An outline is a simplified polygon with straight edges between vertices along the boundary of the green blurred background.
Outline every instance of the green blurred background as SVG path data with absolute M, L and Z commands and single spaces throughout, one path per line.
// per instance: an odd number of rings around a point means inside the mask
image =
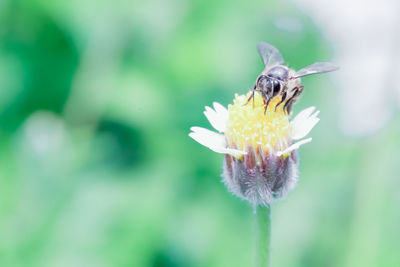
M 5 0 L 0 5 L 0 266 L 172 266 L 255 266 L 255 220 L 251 206 L 227 192 L 220 180 L 222 157 L 203 147 L 188 137 L 190 126 L 210 127 L 203 114 L 204 106 L 216 101 L 226 105 L 232 101 L 234 93 L 245 93 L 252 85 L 263 66 L 255 48 L 259 41 L 266 41 L 278 47 L 291 67 L 297 69 L 317 61 L 334 61 L 335 43 L 327 39 L 320 27 L 305 11 L 289 1 L 237 1 L 215 0 L 85 1 Z M 340 103 L 337 92 L 352 89 L 335 82 L 336 73 L 303 79 L 306 89 L 294 112 L 315 104 L 321 111 L 321 121 L 312 132 L 313 142 L 301 148 L 301 175 L 299 185 L 285 200 L 272 206 L 272 266 L 400 266 L 400 236 L 399 121 L 396 117 L 374 134 L 362 137 L 344 135 L 338 126 Z

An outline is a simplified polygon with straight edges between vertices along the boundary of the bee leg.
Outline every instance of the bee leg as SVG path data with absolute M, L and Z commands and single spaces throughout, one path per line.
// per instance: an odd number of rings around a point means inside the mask
M 296 89 L 295 93 L 288 99 L 283 108 L 285 111 L 286 109 L 287 114 L 289 114 L 291 110 L 292 103 L 294 99 L 297 95 L 298 93 L 298 89 Z
M 264 114 L 265 116 L 268 106 L 268 105 L 272 98 L 268 98 L 267 102 L 266 100 L 265 103 L 265 107 Z
M 255 92 L 253 89 L 252 93 L 244 105 L 246 105 L 250 102 L 253 97 L 254 99 L 254 92 Z
M 244 105 L 246 105 L 251 101 L 249 100 L 253 99 L 253 108 L 254 106 L 254 95 L 256 90 L 256 86 L 254 86 L 253 90 L 252 88 L 252 93 L 250 97 L 249 97 L 247 101 Z
M 286 98 L 287 94 L 285 91 L 284 94 L 282 96 L 281 100 L 275 107 L 275 113 L 279 105 L 283 103 Z
M 289 114 L 291 111 L 292 105 L 295 103 L 299 96 L 302 92 L 304 88 L 304 85 L 300 85 L 299 87 L 294 90 L 296 90 L 293 95 L 293 96 L 288 99 L 284 106 L 284 111 L 286 108 L 287 113 Z
M 295 97 L 294 95 L 289 99 L 288 99 L 283 108 L 285 111 L 286 109 L 286 113 L 289 114 L 290 114 L 293 100 L 294 96 Z
M 286 107 L 286 113 L 289 114 L 290 114 L 293 102 L 293 99 L 292 99 L 286 103 L 288 104 Z

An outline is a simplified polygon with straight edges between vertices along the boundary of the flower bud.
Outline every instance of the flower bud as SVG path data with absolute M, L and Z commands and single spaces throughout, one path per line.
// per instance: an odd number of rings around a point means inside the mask
M 275 199 L 280 199 L 285 197 L 289 191 L 295 187 L 298 179 L 298 155 L 297 150 L 291 152 L 290 156 L 282 157 L 274 155 L 264 155 L 259 151 L 251 151 L 242 159 L 226 154 L 223 163 L 223 181 L 229 191 L 241 198 L 247 200 L 254 205 L 266 205 L 270 203 Z

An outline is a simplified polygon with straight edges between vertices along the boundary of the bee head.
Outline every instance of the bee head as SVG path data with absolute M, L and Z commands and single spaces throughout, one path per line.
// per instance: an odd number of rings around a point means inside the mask
M 269 98 L 271 98 L 279 94 L 281 91 L 282 86 L 280 81 L 278 79 L 264 75 L 260 75 L 258 79 L 257 80 L 256 86 L 258 90 L 262 92 L 262 94 L 268 97 Z

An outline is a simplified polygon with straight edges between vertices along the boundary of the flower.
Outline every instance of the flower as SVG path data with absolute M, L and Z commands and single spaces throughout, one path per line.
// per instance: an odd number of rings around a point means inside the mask
M 301 145 L 310 142 L 312 138 L 303 139 L 319 121 L 318 115 L 320 111 L 315 111 L 315 107 L 310 107 L 300 112 L 293 120 L 289 120 L 290 115 L 283 109 L 283 105 L 276 106 L 282 98 L 278 97 L 271 100 L 266 111 L 264 101 L 261 95 L 256 93 L 252 102 L 246 103 L 250 93 L 246 95 L 236 95 L 233 103 L 226 108 L 217 102 L 213 103 L 214 110 L 206 105 L 204 113 L 211 124 L 219 133 L 200 127 L 192 127 L 189 136 L 201 144 L 218 153 L 225 154 L 223 165 L 223 180 L 229 191 L 241 198 L 249 201 L 254 205 L 268 205 L 275 199 L 282 199 L 296 185 L 298 178 L 298 159 L 297 150 Z

